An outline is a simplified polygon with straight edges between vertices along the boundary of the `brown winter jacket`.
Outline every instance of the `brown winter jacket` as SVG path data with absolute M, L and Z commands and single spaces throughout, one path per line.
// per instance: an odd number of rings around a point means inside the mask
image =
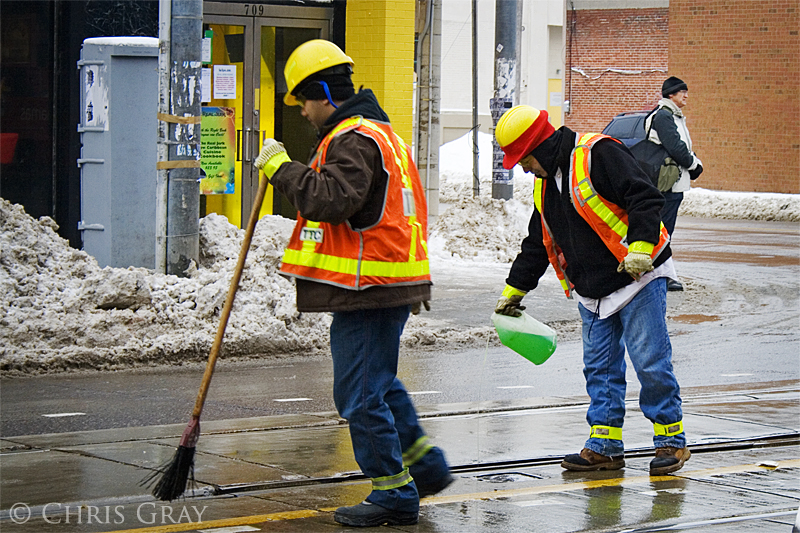
M 349 223 L 355 231 L 377 223 L 383 209 L 388 177 L 383 167 L 380 149 L 374 140 L 353 132 L 346 132 L 335 137 L 330 143 L 325 162 L 319 173 L 299 162 L 284 163 L 270 180 L 272 185 L 288 199 L 305 219 L 335 224 Z M 297 309 L 302 312 L 349 311 L 363 309 L 394 307 L 431 300 L 430 282 L 406 286 L 377 286 L 359 290 L 347 289 L 309 280 L 296 279 Z M 367 89 L 360 92 L 342 104 L 328 120 L 319 135 L 321 140 L 338 122 L 359 115 L 371 120 L 388 122 L 388 118 L 379 105 L 372 92 Z

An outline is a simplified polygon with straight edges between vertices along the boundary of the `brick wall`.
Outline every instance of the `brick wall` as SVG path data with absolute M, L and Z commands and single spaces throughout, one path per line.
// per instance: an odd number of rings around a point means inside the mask
M 616 113 L 653 107 L 659 98 L 661 84 L 667 76 L 676 75 L 689 85 L 689 103 L 685 109 L 695 151 L 703 161 L 705 171 L 696 185 L 707 189 L 762 192 L 800 193 L 800 15 L 797 0 L 670 0 L 669 9 L 567 10 L 567 72 L 565 98 L 572 100 L 572 110 L 565 118 L 565 125 L 579 131 L 600 130 Z M 623 74 L 608 69 L 642 72 Z
M 652 109 L 660 97 L 660 86 L 668 74 L 668 8 L 647 9 L 593 10 L 567 10 L 566 22 L 567 28 L 565 99 L 570 100 L 570 113 L 565 116 L 565 126 L 582 131 L 600 131 L 619 112 Z
M 359 0 L 348 2 L 346 19 L 346 52 L 355 62 L 353 80 L 357 89 L 361 84 L 373 90 L 390 118 L 394 129 L 407 143 L 411 143 L 413 114 L 414 37 L 416 4 L 414 0 Z
M 695 150 L 704 163 L 704 173 L 697 185 L 707 188 L 742 191 L 800 193 L 800 41 L 798 37 L 800 4 L 795 0 L 750 0 L 724 1 L 670 0 L 670 71 L 686 81 L 689 86 L 690 103 L 686 108 Z

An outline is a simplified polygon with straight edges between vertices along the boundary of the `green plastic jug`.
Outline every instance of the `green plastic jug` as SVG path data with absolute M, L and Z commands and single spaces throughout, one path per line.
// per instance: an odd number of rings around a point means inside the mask
M 546 361 L 556 349 L 557 341 L 557 336 L 554 330 L 523 312 L 520 317 L 514 317 L 493 313 L 491 318 L 502 344 L 516 352 L 535 364 L 539 365 Z

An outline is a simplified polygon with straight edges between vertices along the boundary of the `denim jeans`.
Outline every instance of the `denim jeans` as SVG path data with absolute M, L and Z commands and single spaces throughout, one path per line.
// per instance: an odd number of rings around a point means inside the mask
M 674 193 L 670 191 L 662 192 L 665 202 L 662 208 L 661 213 L 662 222 L 670 235 L 671 237 L 673 235 L 679 209 L 679 208 L 684 196 L 682 192 L 678 193 Z
M 334 375 L 334 401 L 339 414 L 348 421 L 355 458 L 363 473 L 372 479 L 400 474 L 404 469 L 402 453 L 425 434 L 418 422 L 416 411 L 401 381 L 396 377 L 399 352 L 399 340 L 410 312 L 410 305 L 400 307 L 339 312 L 334 312 L 330 330 Z M 418 512 L 420 499 L 414 481 L 396 489 L 372 491 L 366 500 L 391 510 Z
M 586 380 L 586 389 L 591 401 L 587 414 L 589 426 L 606 426 L 622 428 L 625 414 L 626 374 L 625 351 L 626 347 L 641 386 L 639 404 L 643 413 L 651 422 L 666 425 L 682 421 L 680 392 L 671 362 L 672 350 L 666 324 L 666 278 L 657 278 L 649 283 L 621 310 L 605 319 L 597 318 L 593 312 L 579 304 L 579 311 L 583 321 L 584 373 Z M 586 442 L 585 447 L 597 453 L 608 456 L 621 455 L 624 449 L 622 440 L 591 437 Z M 685 433 L 670 436 L 656 435 L 653 442 L 656 447 L 671 446 L 681 448 L 685 446 Z

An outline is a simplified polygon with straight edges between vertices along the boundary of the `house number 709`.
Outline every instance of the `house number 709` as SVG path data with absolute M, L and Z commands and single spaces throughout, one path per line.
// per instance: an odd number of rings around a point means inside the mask
M 263 16 L 265 10 L 263 5 L 254 5 L 244 4 L 245 11 L 245 15 L 258 16 Z

